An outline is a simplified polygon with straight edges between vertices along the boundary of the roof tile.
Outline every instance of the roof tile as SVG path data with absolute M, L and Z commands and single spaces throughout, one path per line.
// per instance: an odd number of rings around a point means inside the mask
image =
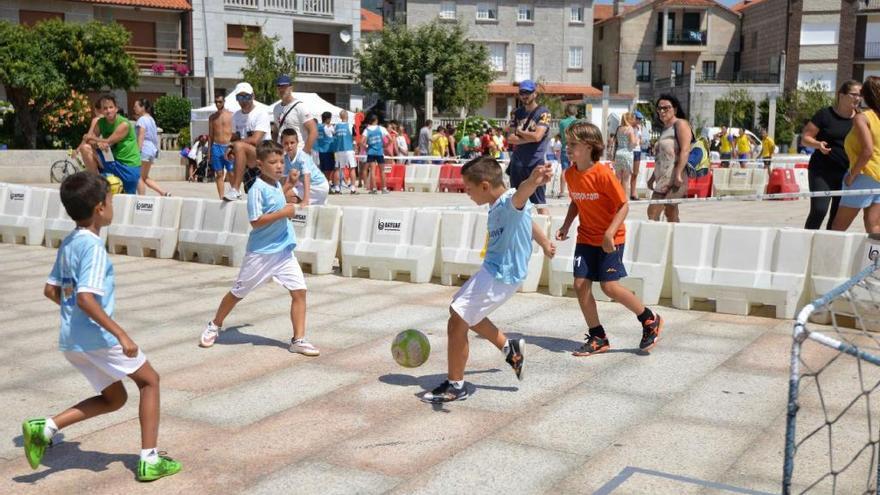
M 189 0 L 74 0 L 83 3 L 88 3 L 136 7 L 163 9 L 187 11 L 193 10 Z

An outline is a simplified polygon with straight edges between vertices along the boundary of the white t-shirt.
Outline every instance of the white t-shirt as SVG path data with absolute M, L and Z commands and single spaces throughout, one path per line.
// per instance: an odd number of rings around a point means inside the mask
M 245 113 L 240 110 L 236 111 L 233 117 L 233 127 L 235 132 L 238 132 L 241 138 L 245 139 L 250 132 L 260 131 L 264 132 L 263 141 L 271 140 L 271 121 L 269 115 L 264 111 L 254 107 L 249 113 Z
M 293 128 L 297 133 L 299 140 L 299 148 L 303 149 L 308 133 L 305 127 L 305 123 L 310 120 L 315 120 L 317 125 L 317 119 L 310 113 L 306 107 L 306 103 L 300 100 L 294 100 L 286 105 L 280 103 L 276 105 L 273 111 L 275 121 L 278 125 L 279 143 L 281 139 L 281 134 L 284 129 Z M 286 115 L 283 122 L 280 120 Z

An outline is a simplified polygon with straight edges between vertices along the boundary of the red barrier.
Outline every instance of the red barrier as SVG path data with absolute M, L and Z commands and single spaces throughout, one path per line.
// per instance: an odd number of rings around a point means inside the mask
M 713 180 L 713 175 L 711 171 L 703 176 L 695 178 L 688 178 L 688 187 L 687 198 L 706 198 L 711 195 Z
M 773 169 L 771 172 L 767 188 L 767 194 L 786 193 L 794 193 L 799 192 L 799 187 L 797 183 L 793 169 Z M 787 199 L 799 199 L 797 198 L 784 198 Z
M 461 172 L 461 166 L 448 163 L 444 163 L 441 167 L 439 186 L 439 190 L 442 192 L 464 192 L 465 188 Z
M 808 168 L 809 164 L 807 163 L 796 163 L 794 167 L 795 168 Z
M 391 165 L 391 170 L 386 177 L 388 189 L 394 191 L 405 191 L 405 179 L 406 165 L 396 163 Z

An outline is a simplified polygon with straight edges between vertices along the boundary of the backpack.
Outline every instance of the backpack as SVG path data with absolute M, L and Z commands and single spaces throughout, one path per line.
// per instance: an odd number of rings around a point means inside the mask
M 691 178 L 695 178 L 702 177 L 708 174 L 710 170 L 710 162 L 709 153 L 703 141 L 695 138 L 692 130 L 691 148 L 685 169 L 687 176 Z M 673 126 L 676 142 L 677 140 L 677 132 Z

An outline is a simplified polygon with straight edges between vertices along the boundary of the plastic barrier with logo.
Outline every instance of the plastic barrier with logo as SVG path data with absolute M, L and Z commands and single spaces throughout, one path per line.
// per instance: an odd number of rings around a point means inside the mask
M 308 264 L 311 269 L 311 273 L 316 275 L 332 273 L 339 243 L 342 209 L 337 206 L 312 206 L 297 209 L 292 220 L 296 234 L 297 245 L 294 251 L 300 264 Z
M 7 184 L 0 188 L 0 237 L 3 243 L 35 245 L 43 244 L 45 229 L 45 221 L 48 204 L 48 190 L 44 189 L 12 184 Z
M 754 169 L 750 168 L 713 169 L 713 196 L 744 195 L 763 194 L 767 184 L 767 172 L 762 168 L 758 168 Z
M 430 282 L 435 260 L 439 236 L 441 211 L 409 209 L 391 209 L 355 207 L 347 207 L 343 209 L 341 248 L 342 276 L 353 277 L 360 268 L 368 269 L 370 278 L 381 280 L 393 280 L 399 272 L 409 272 L 411 281 L 415 283 L 425 283 Z
M 411 164 L 406 166 L 405 185 L 407 190 L 416 191 L 433 192 L 437 192 L 439 187 L 440 176 L 442 165 L 429 165 Z
M 182 200 L 177 249 L 181 260 L 213 264 L 225 263 L 234 266 L 240 266 L 246 251 L 247 239 L 251 229 L 247 211 L 247 203 L 242 201 L 230 202 L 217 200 L 188 198 Z
M 809 230 L 693 224 L 676 224 L 673 232 L 672 283 L 672 298 L 674 307 L 689 310 L 694 299 L 702 298 L 716 300 L 716 312 L 732 314 L 748 315 L 752 304 L 774 305 L 777 318 L 792 318 L 808 298 L 806 283 L 813 232 Z
M 158 258 L 168 259 L 174 256 L 177 244 L 182 204 L 182 198 L 124 195 L 114 195 L 114 220 L 109 228 L 108 243 L 110 254 L 120 254 L 124 250 L 128 255 L 142 257 L 153 254 Z
M 59 190 L 54 189 L 47 189 L 48 200 L 45 224 L 44 246 L 51 248 L 55 248 L 59 247 L 61 243 L 76 227 L 75 222 L 70 218 L 61 202 Z M 100 229 L 100 238 L 106 242 L 108 229 L 107 227 Z

